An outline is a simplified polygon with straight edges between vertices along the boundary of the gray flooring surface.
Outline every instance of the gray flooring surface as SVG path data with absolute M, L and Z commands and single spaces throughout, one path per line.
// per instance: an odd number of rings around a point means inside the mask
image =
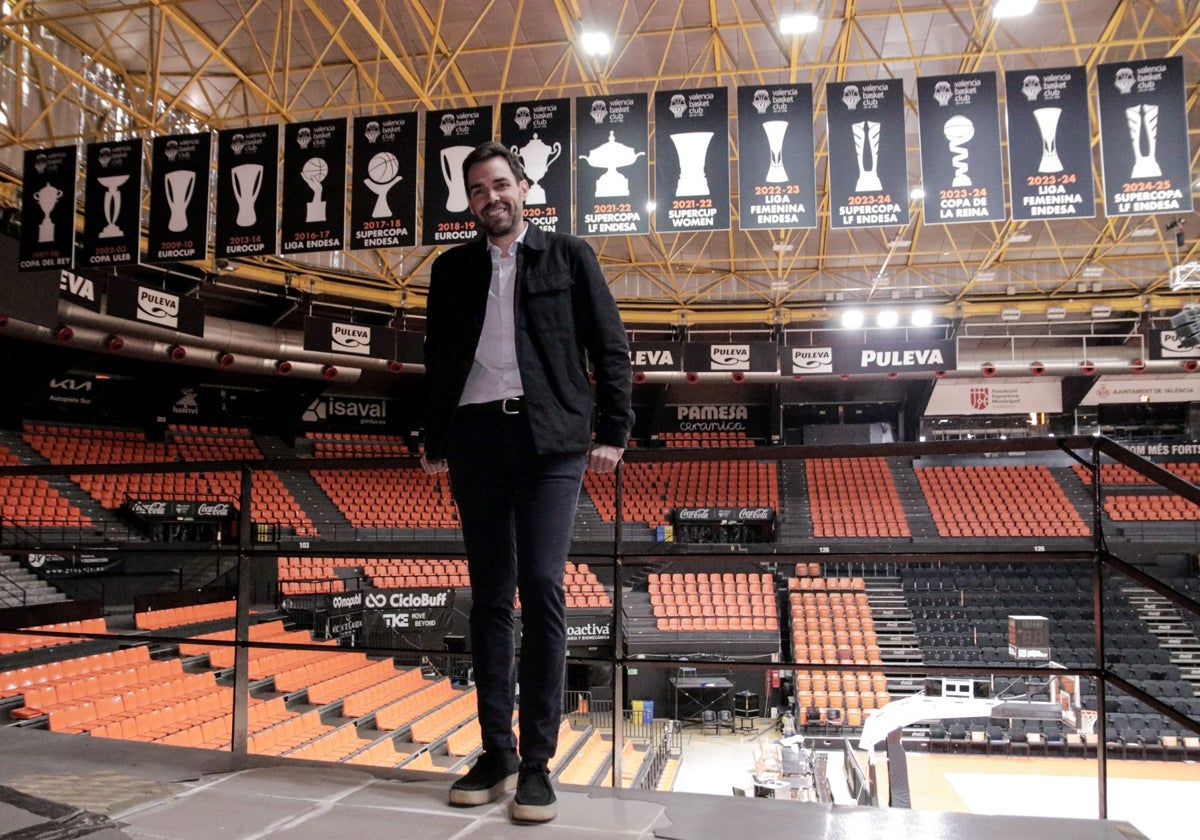
M 0 726 L 0 836 L 6 840 L 255 840 L 259 838 L 314 840 L 390 837 L 418 840 L 541 838 L 545 840 L 598 840 L 602 838 L 662 838 L 666 840 L 700 840 L 704 838 L 793 837 L 859 840 L 864 837 L 950 838 L 985 837 L 990 840 L 1138 840 L 1144 836 L 1124 822 L 988 816 L 838 806 L 696 794 L 641 792 L 559 786 L 560 814 L 553 822 L 535 827 L 511 824 L 506 801 L 465 810 L 446 805 L 447 780 L 436 777 L 251 757 L 241 761 L 227 754 L 60 734 Z

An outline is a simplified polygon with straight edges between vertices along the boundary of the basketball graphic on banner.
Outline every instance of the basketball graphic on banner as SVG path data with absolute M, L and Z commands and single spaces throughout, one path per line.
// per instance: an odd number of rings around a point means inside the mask
M 370 179 L 377 183 L 386 183 L 392 180 L 399 171 L 399 162 L 396 156 L 390 152 L 379 152 L 372 157 L 368 165 L 368 174 Z

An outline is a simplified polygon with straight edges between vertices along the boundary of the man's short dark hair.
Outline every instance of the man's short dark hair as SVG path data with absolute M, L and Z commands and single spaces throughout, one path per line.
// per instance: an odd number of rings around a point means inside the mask
M 462 165 L 464 184 L 468 184 L 468 172 L 473 165 L 496 157 L 502 157 L 507 161 L 518 183 L 526 179 L 519 157 L 507 147 L 496 141 L 490 140 L 482 143 L 475 147 L 465 158 Z

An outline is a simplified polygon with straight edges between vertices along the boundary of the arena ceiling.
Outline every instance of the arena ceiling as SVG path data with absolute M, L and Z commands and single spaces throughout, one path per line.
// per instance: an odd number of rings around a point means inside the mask
M 1092 146 L 1096 173 L 1100 167 L 1094 70 L 1101 63 L 1179 55 L 1184 58 L 1194 180 L 1196 171 L 1199 16 L 1196 0 L 1040 0 L 1029 16 L 999 20 L 991 15 L 995 0 L 523 0 L 141 0 L 11 0 L 1 3 L 0 164 L 6 170 L 4 203 L 15 207 L 24 148 L 276 122 L 465 107 L 522 100 L 721 86 L 742 85 L 808 82 L 814 85 L 818 228 L 807 230 L 741 231 L 735 210 L 731 231 L 610 237 L 591 240 L 630 323 L 675 324 L 685 311 L 690 323 L 800 324 L 825 318 L 848 304 L 931 306 L 948 318 L 995 317 L 1002 307 L 1024 307 L 1034 320 L 1052 302 L 1083 313 L 1101 299 L 1118 312 L 1163 312 L 1185 299 L 1167 292 L 1168 269 L 1196 257 L 1200 225 L 1190 218 L 1181 250 L 1165 216 L 945 225 L 926 224 L 915 201 L 908 226 L 835 231 L 829 226 L 824 88 L 830 82 L 900 78 L 904 82 L 910 186 L 920 185 L 916 77 L 973 71 L 1015 72 L 1081 64 L 1091 73 Z M 312 300 L 385 313 L 421 310 L 434 248 L 416 247 L 285 260 L 277 257 L 226 266 L 198 265 L 207 280 L 197 288 L 213 310 L 280 324 Z M 820 25 L 809 35 L 782 35 L 778 20 L 792 11 L 816 13 Z M 580 35 L 591 28 L 609 34 L 613 48 L 605 58 L 585 55 Z M 737 185 L 737 121 L 731 117 L 732 185 Z

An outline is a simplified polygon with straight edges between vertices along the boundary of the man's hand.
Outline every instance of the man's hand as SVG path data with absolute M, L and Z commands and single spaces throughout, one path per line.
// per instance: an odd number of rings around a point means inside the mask
M 428 459 L 423 453 L 420 460 L 423 471 L 428 474 L 432 474 L 444 472 L 448 471 L 448 462 L 444 459 Z
M 623 452 L 623 448 L 609 445 L 593 444 L 588 454 L 587 461 L 587 468 L 597 472 L 612 472 L 621 459 Z

